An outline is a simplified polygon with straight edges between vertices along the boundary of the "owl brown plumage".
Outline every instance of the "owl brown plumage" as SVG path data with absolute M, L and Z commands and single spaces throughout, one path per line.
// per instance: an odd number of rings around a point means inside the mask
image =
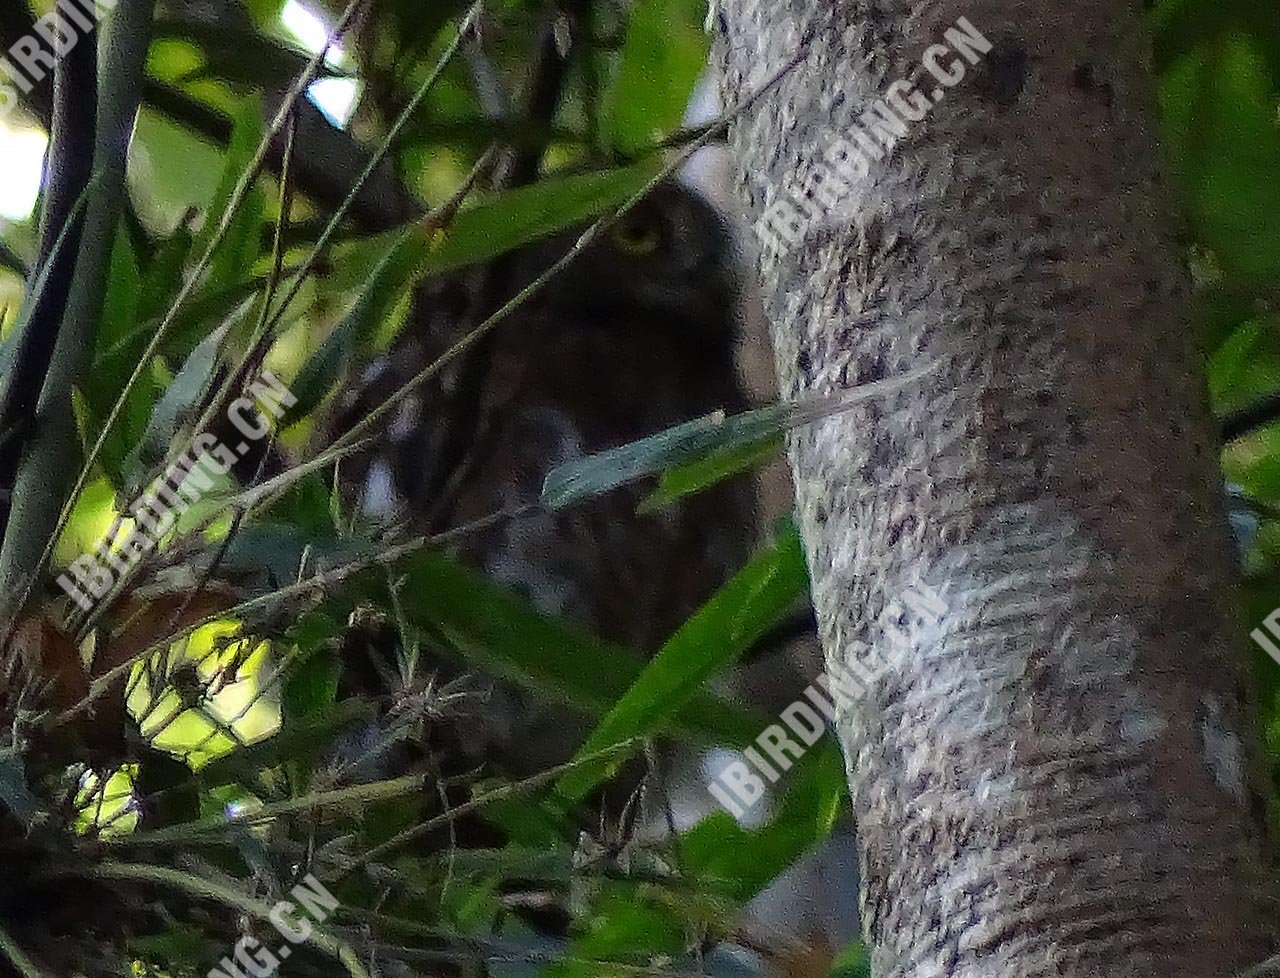
M 727 232 L 715 212 L 692 192 L 670 183 L 660 187 L 584 253 L 540 294 L 509 317 L 475 352 L 404 401 L 371 450 L 342 467 L 350 500 L 367 516 L 436 531 L 536 501 L 546 472 L 563 461 L 637 439 L 713 410 L 741 411 L 747 404 L 735 367 L 737 288 Z M 641 489 L 623 490 L 555 513 L 536 511 L 465 538 L 456 551 L 468 563 L 524 595 L 540 610 L 570 619 L 607 639 L 651 653 L 741 564 L 754 537 L 755 513 L 751 487 L 740 482 L 719 487 L 652 514 L 636 515 Z M 389 351 L 361 373 L 358 386 L 342 399 L 332 427 L 338 432 L 355 423 L 462 335 L 479 317 L 466 315 L 474 282 L 454 279 L 424 286 L 402 335 Z M 517 775 L 564 760 L 589 730 L 583 718 L 570 719 L 562 706 L 506 689 L 497 691 L 478 749 L 497 749 Z M 508 257 L 489 280 L 494 304 L 514 294 L 567 250 L 577 234 L 548 239 Z

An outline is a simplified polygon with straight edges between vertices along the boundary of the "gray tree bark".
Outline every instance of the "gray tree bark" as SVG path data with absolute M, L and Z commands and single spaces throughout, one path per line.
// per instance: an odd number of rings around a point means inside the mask
M 811 28 L 804 61 L 730 133 L 746 204 L 757 219 L 788 198 L 790 249 L 769 231 L 760 267 L 784 396 L 828 394 L 934 363 L 937 369 L 906 391 L 798 432 L 789 447 L 827 661 L 892 661 L 861 698 L 838 712 L 861 841 L 864 925 L 876 976 L 1171 978 L 1233 975 L 1274 950 L 1269 794 L 1261 764 L 1223 510 L 1218 437 L 1207 406 L 1189 283 L 1155 146 L 1153 102 L 1138 4 L 1079 0 L 735 0 L 712 11 L 728 105 L 792 58 Z M 876 128 L 863 115 L 901 78 L 912 81 L 925 106 L 898 87 L 906 132 L 880 160 L 850 156 Z M 923 583 L 940 594 L 947 608 L 936 623 L 894 631 L 900 595 Z M 963 15 L 991 48 L 964 58 L 946 34 Z M 933 62 L 966 75 L 944 86 L 921 59 L 938 42 L 950 49 Z

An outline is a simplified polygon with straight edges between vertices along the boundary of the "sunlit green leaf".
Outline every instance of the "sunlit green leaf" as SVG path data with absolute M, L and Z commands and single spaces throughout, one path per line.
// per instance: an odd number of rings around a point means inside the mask
M 706 4 L 700 0 L 639 0 L 633 7 L 622 52 L 619 74 L 610 98 L 613 145 L 624 153 L 631 153 L 668 135 L 681 124 L 695 82 L 707 66 L 709 40 L 704 28 Z

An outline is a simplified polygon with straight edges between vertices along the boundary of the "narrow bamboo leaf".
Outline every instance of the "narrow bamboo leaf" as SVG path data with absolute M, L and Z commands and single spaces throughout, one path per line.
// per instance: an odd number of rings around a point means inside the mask
M 581 758 L 631 738 L 649 738 L 667 725 L 715 673 L 730 664 L 773 626 L 783 619 L 808 590 L 807 571 L 798 533 L 793 525 L 786 529 L 774 547 L 753 559 L 670 638 L 596 728 L 578 753 Z M 569 801 L 579 801 L 597 784 L 615 774 L 628 758 L 618 753 L 594 765 L 583 765 L 566 773 L 557 784 L 557 794 Z
M 449 868 L 457 876 L 480 875 L 503 879 L 541 880 L 567 883 L 573 875 L 572 854 L 563 847 L 530 847 L 516 844 L 499 849 L 459 849 L 433 858 L 431 862 L 442 869 Z
M 195 407 L 208 387 L 218 361 L 221 344 L 229 328 L 228 323 L 213 331 L 196 347 L 155 404 L 145 434 L 137 443 L 125 465 L 125 469 L 129 476 L 128 494 L 131 498 L 142 489 L 136 480 L 162 458 L 171 445 L 183 422 L 193 414 Z
M 113 245 L 126 188 L 125 172 L 129 143 L 142 93 L 155 0 L 119 0 L 102 48 L 94 155 L 96 191 L 88 201 L 73 280 L 50 368 L 40 399 L 40 413 L 47 421 L 36 433 L 18 473 L 12 495 L 12 509 L 0 561 L 0 620 L 14 613 L 14 605 L 28 593 L 28 583 L 39 570 L 78 468 L 77 433 L 71 405 L 72 390 L 82 384 L 91 364 Z
M 193 254 L 203 254 L 223 220 L 237 186 L 256 154 L 264 133 L 264 113 L 259 99 L 251 96 L 242 102 L 236 115 L 231 139 L 226 151 L 224 170 L 207 215 L 202 231 L 197 235 Z M 259 254 L 266 224 L 266 198 L 260 187 L 254 186 L 244 198 L 210 265 L 208 281 L 212 288 L 226 287 L 243 280 Z
M 521 246 L 580 225 L 623 203 L 646 185 L 660 169 L 660 159 L 649 159 L 628 167 L 601 172 L 540 180 L 534 184 L 497 194 L 457 215 L 447 229 L 439 234 L 424 255 L 419 271 L 424 276 L 432 276 L 483 263 Z
M 650 901 L 623 884 L 614 883 L 603 885 L 591 913 L 585 920 L 586 930 L 555 956 L 554 963 L 538 973 L 540 978 L 620 978 L 635 973 L 634 960 L 669 960 L 673 966 L 666 974 L 680 975 L 715 974 L 702 968 L 703 962 L 682 961 L 688 942 L 688 931 L 673 908 Z M 610 961 L 620 962 L 619 967 L 610 967 Z
M 538 614 L 525 601 L 442 554 L 427 551 L 405 561 L 406 587 L 422 597 L 404 606 L 410 624 L 444 636 L 465 659 L 489 673 L 558 700 L 591 715 L 600 716 L 612 707 L 641 673 L 643 664 L 635 653 L 593 637 L 562 622 Z M 762 727 L 763 717 L 698 690 L 671 718 L 666 729 L 678 737 L 703 743 L 747 743 Z
M 198 927 L 177 922 L 170 922 L 156 934 L 132 935 L 127 938 L 127 945 L 140 961 L 164 961 L 167 973 L 199 972 L 211 962 L 226 952 L 225 941 L 214 939 L 203 930 Z
M 168 358 L 183 360 L 212 328 L 247 309 L 247 301 L 266 286 L 266 276 L 258 276 L 223 287 L 200 289 L 176 318 L 159 351 Z M 159 325 L 160 319 L 155 317 L 136 322 L 126 335 L 107 348 L 100 350 L 95 359 L 94 369 L 127 374 L 127 363 L 135 363 Z M 175 293 L 170 290 L 166 295 L 166 302 Z
M 140 302 L 143 292 L 143 277 L 138 256 L 128 233 L 121 227 L 117 232 L 111 251 L 106 294 L 104 298 L 96 345 L 100 350 L 114 346 L 130 333 L 140 320 Z M 105 396 L 113 398 L 118 391 L 119 380 L 113 377 L 99 385 Z
M 172 297 L 178 291 L 194 245 L 194 235 L 184 220 L 173 233 L 158 244 L 145 271 L 138 311 L 139 319 L 144 322 L 156 320 L 163 316 Z
M 807 851 L 829 836 L 847 796 L 843 757 L 833 736 L 810 749 L 793 767 L 776 815 L 766 825 L 754 830 L 742 829 L 727 812 L 707 817 L 681 838 L 679 847 L 681 874 L 689 887 L 688 903 L 657 897 L 650 888 L 615 880 L 599 887 L 599 894 L 585 917 L 590 926 L 560 956 L 560 962 L 540 972 L 543 978 L 582 978 L 631 973 L 627 963 L 666 955 L 676 962 L 687 949 L 687 933 L 711 924 L 717 928 L 730 928 L 744 906 Z M 622 968 L 611 969 L 608 962 L 622 962 Z M 702 962 L 689 966 L 694 973 Z
M 769 436 L 758 441 L 713 452 L 703 458 L 674 466 L 662 472 L 657 488 L 640 502 L 636 512 L 649 513 L 713 486 L 733 476 L 761 466 L 782 452 L 783 442 L 781 436 Z
M 829 735 L 809 749 L 793 768 L 778 813 L 764 826 L 755 830 L 742 829 L 728 813 L 719 813 L 703 820 L 681 839 L 681 854 L 686 872 L 708 889 L 745 903 L 802 855 L 829 835 L 843 807 L 847 807 L 847 776 L 843 756 L 836 738 Z
M 541 497 L 544 504 L 556 510 L 587 496 L 598 495 L 675 465 L 685 464 L 713 453 L 738 449 L 852 408 L 872 398 L 890 396 L 938 369 L 936 363 L 889 379 L 865 385 L 835 395 L 769 406 L 728 417 L 720 411 L 631 443 L 607 451 L 569 461 L 553 469 L 545 479 Z
M 98 349 L 115 345 L 132 330 L 138 321 L 143 280 L 139 260 L 130 235 L 121 225 L 117 229 L 108 267 L 108 278 L 96 343 Z M 101 463 L 113 485 L 119 489 L 127 479 L 127 458 L 144 434 L 153 405 L 160 393 L 160 385 L 150 376 L 144 376 L 131 393 L 118 422 L 104 446 L 101 456 Z M 89 414 L 90 424 L 96 426 L 108 413 L 118 397 L 128 370 L 91 370 L 82 386 Z
M 652 159 L 623 168 L 596 173 L 547 178 L 531 185 L 497 193 L 458 213 L 443 230 L 431 232 L 414 231 L 406 240 L 403 231 L 391 231 L 380 236 L 343 245 L 337 250 L 335 284 L 340 287 L 350 284 L 353 288 L 363 286 L 365 278 L 350 270 L 354 267 L 371 266 L 404 238 L 397 261 L 411 261 L 415 278 L 429 278 L 482 264 L 520 247 L 579 226 L 620 205 L 645 186 L 659 170 L 661 160 Z
M 702 25 L 706 15 L 706 4 L 684 0 L 641 0 L 633 6 L 622 51 L 617 79 L 609 98 L 613 147 L 624 153 L 632 153 L 674 131 L 681 123 L 691 92 L 707 64 L 709 36 Z

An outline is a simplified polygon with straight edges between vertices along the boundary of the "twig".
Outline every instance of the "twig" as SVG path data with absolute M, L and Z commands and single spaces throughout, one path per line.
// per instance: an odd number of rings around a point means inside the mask
M 355 195 L 390 151 L 397 138 L 418 108 L 431 92 L 474 25 L 481 11 L 483 0 L 476 0 L 458 26 L 455 35 L 428 76 L 391 126 L 355 183 L 352 191 L 333 215 L 295 276 L 286 295 L 277 306 L 276 312 L 270 321 L 269 329 L 274 329 L 301 289 L 305 278 L 352 205 Z
M 256 363 L 259 367 L 267 351 L 265 341 L 268 312 L 279 285 L 284 256 L 283 229 L 288 223 L 292 207 L 293 193 L 290 179 L 297 132 L 297 115 L 290 115 L 279 188 L 279 204 L 272 253 L 271 271 L 263 297 L 259 320 L 249 344 L 249 354 L 244 363 Z M 202 593 L 220 566 L 242 525 L 250 506 L 235 506 L 231 523 L 214 556 L 167 625 L 166 630 L 171 629 L 178 624 L 191 605 Z M 277 428 L 273 427 L 267 445 L 250 481 L 251 487 L 260 480 L 275 443 Z M 239 383 L 243 383 L 244 377 L 242 373 Z
M 212 623 L 230 618 L 244 619 L 287 604 L 292 601 L 314 595 L 371 567 L 392 563 L 423 549 L 446 545 L 469 534 L 481 531 L 499 523 L 538 510 L 537 505 L 527 505 L 510 510 L 502 510 L 439 534 L 416 537 L 371 556 L 351 561 L 327 572 L 319 572 L 294 584 L 250 599 L 189 624 L 146 647 L 94 679 L 89 692 L 81 701 L 59 714 L 45 719 L 45 727 L 56 727 L 69 721 L 86 710 L 137 664 Z
M 435 500 L 426 515 L 425 528 L 435 529 L 453 513 L 456 495 L 475 462 L 474 450 L 484 428 L 483 379 L 492 365 L 492 342 L 479 342 L 460 365 L 456 388 L 459 395 L 451 400 L 443 427 L 446 433 L 424 490 L 424 496 Z M 493 190 L 502 191 L 526 185 L 536 180 L 551 137 L 551 128 L 562 99 L 570 60 L 556 39 L 560 20 L 567 15 L 556 8 L 542 30 L 529 85 L 524 101 L 522 132 L 530 135 L 507 141 L 493 180 Z M 461 332 L 489 315 L 510 290 L 514 261 L 513 255 L 503 255 L 483 267 L 471 280 L 466 310 L 456 329 Z M 472 52 L 472 65 L 481 104 L 496 122 L 510 109 L 484 53 L 477 44 Z M 570 40 L 569 51 L 576 51 L 576 43 Z
M 498 801 L 510 799 L 553 783 L 563 774 L 583 765 L 623 751 L 629 751 L 634 742 L 633 738 L 589 754 L 584 755 L 520 781 L 498 788 L 475 797 L 415 826 L 398 833 L 343 867 L 342 878 L 386 854 L 458 818 Z
M 286 294 L 258 330 L 258 341 L 262 342 L 275 331 L 321 255 L 353 204 L 360 190 L 389 152 L 396 139 L 417 108 L 432 90 L 471 29 L 481 9 L 481 0 L 477 0 L 459 26 L 454 39 L 441 56 L 433 70 L 387 133 L 342 203 L 330 218 L 308 255 L 292 276 Z M 218 408 L 235 384 L 246 376 L 253 352 L 252 347 L 230 375 L 217 397 L 213 398 L 194 427 L 195 431 L 202 431 L 211 426 Z M 423 218 L 428 227 L 442 226 L 451 220 L 462 200 L 470 190 L 480 170 L 479 163 L 455 197 Z M 349 15 L 360 0 L 347 10 Z M 287 99 L 284 108 L 290 108 L 291 102 Z M 171 461 L 166 459 L 161 469 Z
M 45 974 L 12 938 L 4 928 L 0 926 L 0 951 L 14 966 L 24 978 L 48 978 Z
M 426 785 L 428 775 L 410 775 L 394 779 L 379 781 L 311 794 L 264 806 L 256 810 L 229 818 L 221 813 L 199 821 L 180 824 L 144 832 L 103 839 L 101 844 L 115 848 L 160 845 L 183 842 L 202 834 L 224 832 L 273 820 L 282 816 L 337 806 L 361 804 L 395 798 L 410 794 Z
M 202 878 L 193 874 L 161 866 L 104 861 L 90 866 L 62 869 L 49 874 L 50 878 L 67 877 L 79 877 L 112 880 L 124 880 L 164 885 L 206 899 L 212 900 L 231 906 L 260 920 L 269 920 L 274 908 L 220 883 Z M 314 923 L 308 940 L 342 964 L 352 978 L 371 978 L 347 943 L 328 934 Z M 30 978 L 44 978 L 37 973 Z

